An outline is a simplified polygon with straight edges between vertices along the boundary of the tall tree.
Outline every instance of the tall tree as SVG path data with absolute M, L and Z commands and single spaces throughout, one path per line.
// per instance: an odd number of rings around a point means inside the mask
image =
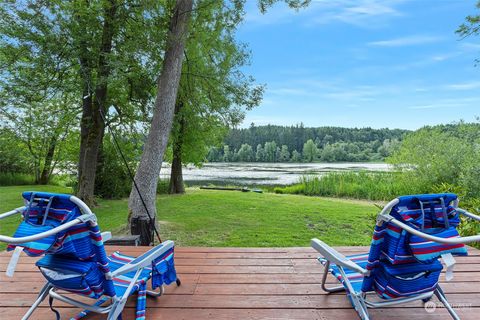
M 276 153 L 277 149 L 277 145 L 275 141 L 270 141 L 272 142 L 266 142 L 264 148 L 266 156 L 265 160 L 268 162 L 276 162 L 277 160 Z
M 78 196 L 88 203 L 93 202 L 97 166 L 101 159 L 99 156 L 105 131 L 105 117 L 109 114 L 108 105 L 115 108 L 117 116 L 108 121 L 112 122 L 133 123 L 141 119 L 141 114 L 148 115 L 156 82 L 156 72 L 160 69 L 163 54 L 162 49 L 166 37 L 165 12 L 165 3 L 148 1 L 96 0 L 98 1 L 74 2 L 70 9 L 73 18 L 70 27 L 79 68 L 79 75 L 82 94 L 82 114 L 78 172 Z
M 78 188 L 77 195 L 87 203 L 92 204 L 94 200 L 94 196 L 95 177 L 97 169 L 98 155 L 103 140 L 105 125 L 103 115 L 106 111 L 106 105 L 108 93 L 108 79 L 111 73 L 110 62 L 110 55 L 112 50 L 113 40 L 118 31 L 117 25 L 118 9 L 118 4 L 116 0 L 103 1 L 103 8 L 100 46 L 99 44 L 98 55 L 93 55 L 89 48 L 91 44 L 85 37 L 89 34 L 87 20 L 91 18 L 85 15 L 91 14 L 89 9 L 88 11 L 89 2 L 84 3 L 87 8 L 80 5 L 75 9 L 75 16 L 80 36 L 77 41 L 79 59 L 82 83 L 82 92 L 83 96 L 82 105 L 83 110 L 81 120 L 80 150 L 78 168 Z M 91 87 L 93 84 L 93 78 L 92 69 L 96 69 L 98 78 L 95 87 Z
M 51 99 L 47 102 L 40 103 L 31 101 L 28 105 L 22 105 L 18 103 L 20 99 L 15 99 L 16 103 L 15 113 L 9 108 L 4 106 L 0 106 L 0 126 L 7 129 L 15 135 L 15 139 L 23 144 L 25 150 L 29 156 L 29 160 L 33 170 L 27 173 L 33 173 L 36 184 L 47 184 L 50 180 L 52 174 L 57 167 L 58 163 L 62 160 L 65 154 L 67 137 L 71 132 L 72 128 L 78 123 L 77 118 L 78 110 L 75 105 L 69 105 L 73 101 L 68 99 L 56 101 Z M 8 104 L 8 100 L 2 100 L 3 102 Z
M 26 149 L 31 163 L 36 183 L 47 184 L 64 151 L 66 137 L 77 124 L 78 104 L 75 100 L 75 72 L 63 57 L 68 54 L 64 44 L 68 39 L 56 26 L 56 22 L 46 15 L 45 8 L 35 3 L 30 3 L 23 5 L 16 2 L 6 2 L 0 8 L 0 122 L 2 127 L 10 130 Z
M 244 117 L 245 111 L 259 105 L 263 91 L 263 86 L 255 85 L 253 78 L 245 75 L 240 68 L 249 63 L 249 53 L 245 45 L 236 41 L 235 34 L 239 24 L 243 19 L 243 1 L 237 1 L 230 4 L 220 1 L 209 3 L 196 9 L 192 14 L 192 28 L 187 41 L 185 52 L 185 58 L 175 112 L 175 119 L 172 135 L 172 150 L 173 156 L 170 183 L 170 193 L 183 192 L 182 163 L 191 163 L 198 165 L 203 162 L 208 152 L 208 146 L 220 144 L 222 139 L 227 132 L 226 128 L 238 125 Z
M 258 162 L 264 162 L 266 157 L 265 151 L 260 143 L 259 145 L 258 143 L 256 150 L 255 160 Z
M 183 57 L 189 22 L 193 6 L 192 0 L 177 0 L 170 23 L 169 32 L 162 72 L 160 76 L 156 101 L 149 133 L 137 172 L 135 176 L 139 188 L 144 195 L 144 202 L 134 186 L 130 194 L 129 205 L 130 210 L 129 219 L 131 232 L 137 232 L 131 223 L 133 219 L 148 220 L 147 214 L 155 216 L 156 212 L 155 201 L 155 196 L 158 177 L 172 125 L 177 92 L 182 70 Z M 288 5 L 295 8 L 306 5 L 309 1 L 287 0 Z M 277 1 L 273 0 L 260 0 L 259 4 L 262 11 Z M 244 1 L 239 0 L 231 2 L 236 7 L 243 5 Z M 199 4 L 196 10 L 203 6 L 213 5 L 215 2 Z M 240 9 L 234 14 L 245 14 Z M 141 242 L 148 243 L 149 239 L 145 239 Z
M 43 102 L 47 102 L 53 92 L 69 93 L 77 98 L 75 105 L 81 104 L 82 113 L 78 172 L 79 184 L 78 195 L 91 205 L 93 200 L 94 186 L 99 150 L 102 144 L 105 124 L 100 112 L 108 114 L 107 106 L 114 106 L 117 111 L 117 116 L 110 118 L 111 122 L 134 122 L 140 119 L 141 114 L 147 115 L 153 103 L 157 72 L 161 67 L 166 30 L 164 2 L 135 0 L 129 1 L 115 0 L 66 1 L 60 0 L 50 1 L 8 1 L 0 7 L 0 27 L 2 48 L 12 53 L 2 57 L 2 76 L 15 80 L 18 87 L 28 91 L 42 79 L 46 79 L 45 83 L 47 95 L 41 98 Z M 34 78 L 27 73 L 5 72 L 9 66 L 22 65 L 26 59 L 40 66 L 52 66 L 34 73 Z
M 318 151 L 319 151 L 317 147 L 312 139 L 310 139 L 304 144 L 303 149 L 303 156 L 306 162 L 312 162 L 317 159 L 318 155 Z
M 280 154 L 279 159 L 282 162 L 288 162 L 290 159 L 290 153 L 287 145 L 282 145 Z
M 172 126 L 177 93 L 182 69 L 185 45 L 191 13 L 193 6 L 193 0 L 177 0 L 171 15 L 162 70 L 158 82 L 156 99 L 149 132 L 135 177 L 136 185 L 132 187 L 129 199 L 129 222 L 131 230 L 132 219 L 147 220 L 153 219 L 154 224 L 156 214 L 155 197 L 159 173 Z M 154 240 L 145 235 L 141 240 L 142 244 L 148 244 Z M 137 233 L 136 229 L 131 232 Z

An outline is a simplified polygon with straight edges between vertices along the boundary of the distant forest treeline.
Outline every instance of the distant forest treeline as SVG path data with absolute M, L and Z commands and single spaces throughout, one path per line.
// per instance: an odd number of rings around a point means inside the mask
M 237 129 L 232 129 L 224 141 L 224 147 L 211 147 L 206 158 L 211 162 L 308 162 L 321 161 L 330 162 L 349 161 L 353 162 L 360 161 L 382 161 L 394 151 L 399 146 L 401 141 L 408 130 L 394 129 L 353 128 L 331 127 L 306 127 L 302 125 L 292 126 L 278 126 L 274 125 L 256 126 L 252 124 L 249 128 Z

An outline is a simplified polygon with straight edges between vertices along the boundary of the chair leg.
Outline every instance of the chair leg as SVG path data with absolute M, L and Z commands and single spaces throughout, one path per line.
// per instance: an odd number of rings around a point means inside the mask
M 164 287 L 165 286 L 161 285 L 158 290 L 158 292 L 150 290 L 147 290 L 146 292 L 148 296 L 154 297 L 158 297 L 162 295 L 163 295 L 164 291 Z
M 449 313 L 452 317 L 452 318 L 456 320 L 460 320 L 460 318 L 449 303 L 443 291 L 440 286 L 437 286 L 437 288 L 434 292 L 434 293 L 437 297 L 443 304 Z
M 326 287 L 326 280 L 329 273 L 330 260 L 329 262 L 328 260 L 324 266 L 324 272 L 322 277 L 322 281 L 321 285 L 323 290 L 329 293 L 331 293 L 343 291 L 345 290 L 345 287 L 344 286 L 330 287 L 331 288 Z
M 118 320 L 121 315 L 124 307 L 126 303 L 126 300 L 118 300 L 114 302 L 113 301 L 112 307 L 109 313 L 108 312 L 107 320 Z
M 346 287 L 347 295 L 349 292 L 349 297 L 353 306 L 362 320 L 369 320 L 370 318 L 368 312 L 367 306 L 365 302 L 366 297 L 364 293 L 355 291 L 346 274 L 343 267 L 339 266 L 338 268 L 341 275 L 344 280 L 344 284 Z
M 364 298 L 363 294 L 357 294 L 351 293 L 350 296 L 352 303 L 360 318 L 360 319 L 364 320 L 368 320 L 370 319 L 367 307 L 364 301 L 365 298 Z
M 38 306 L 48 295 L 49 291 L 52 287 L 48 282 L 41 290 L 36 300 L 29 309 L 26 313 L 22 318 L 22 320 L 28 320 Z

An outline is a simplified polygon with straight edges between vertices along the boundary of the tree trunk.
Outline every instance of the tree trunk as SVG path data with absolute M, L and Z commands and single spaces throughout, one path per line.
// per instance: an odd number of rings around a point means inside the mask
M 48 150 L 44 160 L 44 164 L 38 183 L 42 185 L 45 185 L 49 183 L 51 169 L 54 155 L 58 137 L 54 134 L 51 138 L 49 144 Z
M 181 145 L 178 145 L 177 149 L 174 145 L 174 151 L 172 164 L 171 171 L 169 187 L 169 194 L 182 194 L 186 192 L 184 187 L 182 170 L 181 149 Z M 179 152 L 174 152 L 176 148 Z
M 177 98 L 177 102 L 175 108 L 175 114 L 174 119 L 178 121 L 179 129 L 177 135 L 174 137 L 172 146 L 173 156 L 170 179 L 169 188 L 169 194 L 180 194 L 185 193 L 182 170 L 182 155 L 183 137 L 185 129 L 185 120 L 181 112 L 183 105 Z
M 135 175 L 135 180 L 145 202 L 148 212 L 144 208 L 139 194 L 133 185 L 129 199 L 129 221 L 131 233 L 139 232 L 131 228 L 132 219 L 147 218 L 151 222 L 152 228 L 155 223 L 156 211 L 155 203 L 157 186 L 162 162 L 172 125 L 175 105 L 180 78 L 184 51 L 191 11 L 193 6 L 193 0 L 177 0 L 171 18 L 162 70 L 157 87 L 157 93 L 150 130 L 147 138 L 139 165 Z M 143 239 L 141 245 L 149 245 Z
M 98 153 L 97 156 L 97 164 L 95 178 L 94 194 L 102 196 L 104 195 L 100 194 L 100 193 L 103 188 L 102 187 L 103 182 L 102 179 L 102 172 L 104 167 L 105 161 L 105 155 L 103 147 L 103 142 L 99 147 Z
M 92 78 L 91 71 L 91 64 L 89 58 L 89 53 L 86 42 L 81 44 L 80 53 L 80 63 L 83 74 L 84 81 L 83 88 L 83 110 L 81 122 L 81 132 L 80 151 L 78 173 L 78 189 L 77 196 L 83 200 L 89 205 L 94 205 L 94 189 L 99 149 L 102 143 L 105 129 L 105 124 L 100 112 L 105 112 L 105 106 L 107 98 L 108 79 L 110 72 L 108 56 L 111 52 L 112 48 L 113 37 L 115 32 L 114 23 L 117 7 L 115 0 L 110 0 L 104 10 L 104 20 L 102 32 L 102 37 L 97 67 L 98 73 L 97 83 L 94 92 L 90 92 L 90 86 Z
M 90 206 L 94 204 L 94 190 L 98 153 L 103 139 L 104 131 L 104 124 L 99 113 L 98 105 L 94 104 L 98 106 L 90 108 L 92 111 L 82 113 L 81 132 L 81 143 L 79 164 L 78 191 L 77 196 L 83 200 Z

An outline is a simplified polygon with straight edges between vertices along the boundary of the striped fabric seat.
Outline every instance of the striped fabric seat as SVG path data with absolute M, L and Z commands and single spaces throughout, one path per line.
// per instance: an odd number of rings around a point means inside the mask
M 132 271 L 113 279 L 114 286 L 117 296 L 122 296 L 125 292 L 129 284 L 132 282 L 136 272 Z M 135 259 L 135 257 L 130 256 L 122 254 L 117 251 L 108 257 L 109 261 L 109 265 L 112 271 L 112 272 L 116 270 L 126 264 L 127 264 Z M 137 292 L 150 278 L 152 268 L 145 268 L 142 272 L 133 289 L 133 293 Z
M 360 292 L 364 278 L 362 274 L 352 270 L 348 269 L 344 269 L 346 275 L 350 283 L 355 291 Z M 365 254 L 360 254 L 347 256 L 348 259 L 354 262 L 363 268 L 365 268 L 368 262 L 368 253 L 363 253 Z M 330 264 L 328 271 L 344 286 L 348 295 L 349 291 L 346 285 L 345 280 L 341 274 L 338 268 L 335 264 Z M 320 263 L 325 266 L 327 260 L 323 258 L 319 258 Z
M 134 286 L 131 294 L 137 293 L 136 320 L 144 320 L 146 312 L 146 296 L 147 282 L 152 276 L 152 268 L 146 267 L 141 273 Z M 109 266 L 112 272 L 133 261 L 142 257 L 134 257 L 125 255 L 117 251 L 108 257 L 109 262 Z M 114 288 L 117 296 L 121 296 L 126 292 L 127 288 L 133 280 L 136 271 L 127 273 L 113 279 Z M 176 280 L 176 276 L 174 268 L 162 268 L 159 273 L 162 275 L 162 283 L 157 279 L 157 284 L 167 283 L 168 284 Z M 154 266 L 156 270 L 158 270 L 157 266 L 163 265 L 163 263 L 173 262 L 173 250 L 170 250 L 158 258 Z M 84 310 L 70 320 L 79 320 L 91 312 L 88 310 Z M 107 301 L 109 297 L 103 297 L 95 304 L 101 305 Z M 166 278 L 170 278 L 173 281 L 163 281 Z M 152 287 L 154 290 L 155 286 L 152 281 Z
M 136 320 L 144 320 L 146 312 L 146 292 L 147 282 L 150 278 L 152 268 L 145 268 L 141 273 L 134 286 L 133 287 L 131 294 L 137 293 Z M 127 288 L 134 278 L 136 271 L 127 273 L 113 279 L 114 288 L 117 296 L 121 296 L 126 292 Z M 134 257 L 122 254 L 117 251 L 108 257 L 110 270 L 114 271 L 134 260 L 136 258 Z M 86 316 L 91 312 L 87 310 L 83 310 L 69 320 L 79 320 Z M 103 296 L 97 301 L 96 305 L 101 305 L 109 300 L 109 297 Z
M 137 293 L 136 317 L 135 320 L 144 320 L 146 315 L 146 297 L 147 283 L 152 277 L 152 268 L 147 267 L 143 269 L 132 290 L 131 295 Z M 116 295 L 120 297 L 123 296 L 134 277 L 137 271 L 133 271 L 128 273 L 127 273 L 113 279 L 113 282 Z M 109 265 L 112 272 L 133 261 L 142 257 L 134 257 L 123 254 L 117 251 L 108 257 Z M 161 265 L 162 262 L 173 261 L 173 250 L 170 250 L 158 258 L 154 266 L 157 269 L 155 265 Z M 174 279 L 170 282 L 176 281 L 176 276 L 174 268 L 170 268 L 160 272 L 164 277 Z M 91 312 L 87 310 L 83 310 L 70 320 L 79 320 L 86 316 Z M 97 302 L 96 305 L 102 305 L 110 299 L 106 296 L 102 296 Z M 152 288 L 155 288 L 153 284 L 152 282 Z M 162 282 L 162 284 L 167 282 Z

